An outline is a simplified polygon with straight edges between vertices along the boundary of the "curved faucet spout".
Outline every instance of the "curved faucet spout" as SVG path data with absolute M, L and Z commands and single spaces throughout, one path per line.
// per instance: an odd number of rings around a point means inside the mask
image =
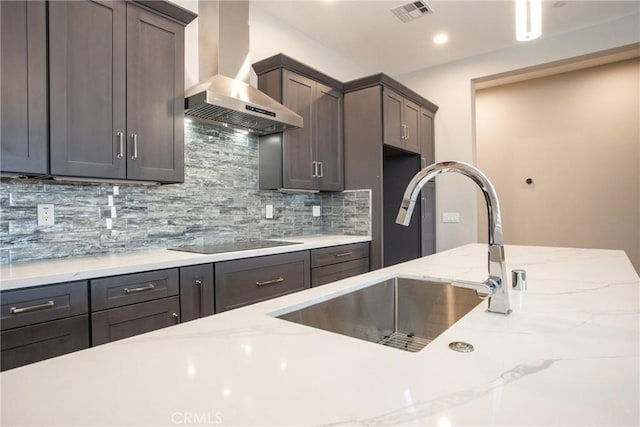
M 485 283 L 492 284 L 494 291 L 489 299 L 489 311 L 506 314 L 510 314 L 510 309 L 504 255 L 502 223 L 499 203 L 496 191 L 492 183 L 480 170 L 469 164 L 457 161 L 444 161 L 428 166 L 416 174 L 407 186 L 396 220 L 398 224 L 408 226 L 422 187 L 429 181 L 441 173 L 450 172 L 459 173 L 473 180 L 482 190 L 487 207 L 488 219 L 488 238 L 489 242 L 488 255 L 488 264 L 489 276 Z

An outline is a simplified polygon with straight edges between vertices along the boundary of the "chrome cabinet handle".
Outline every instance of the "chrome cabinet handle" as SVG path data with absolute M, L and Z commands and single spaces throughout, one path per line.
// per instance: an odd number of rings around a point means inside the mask
M 133 141 L 133 153 L 131 157 L 132 160 L 136 160 L 138 157 L 138 139 L 137 134 L 133 133 L 132 132 L 131 137 Z
M 402 132 L 401 139 L 407 140 L 405 139 L 407 139 L 406 134 L 406 125 L 402 124 L 401 126 L 402 128 Z
M 256 285 L 261 286 L 277 284 L 283 282 L 284 282 L 284 278 L 280 277 L 278 277 L 278 278 L 262 282 L 256 282 Z
M 351 252 L 350 250 L 349 252 L 347 252 L 335 254 L 335 257 L 343 257 L 348 256 L 353 254 L 352 250 Z
M 55 305 L 54 301 L 49 301 L 46 303 L 32 306 L 17 308 L 19 307 L 11 307 L 8 311 L 12 314 L 16 314 L 29 312 L 36 311 L 44 309 L 53 308 Z
M 179 322 L 179 316 L 176 312 L 172 313 L 172 317 L 173 317 L 175 323 L 178 324 Z
M 321 178 L 324 176 L 323 171 L 323 162 L 318 162 L 318 163 L 320 167 L 320 172 L 318 177 Z
M 119 143 L 119 151 L 117 155 L 117 158 L 123 158 L 124 156 L 124 133 L 122 132 L 118 132 L 116 133 Z
M 318 162 L 316 161 L 312 161 L 312 166 L 313 170 L 312 174 L 312 178 L 314 178 L 318 177 Z
M 148 291 L 155 289 L 155 285 L 152 283 L 148 284 L 148 285 L 141 287 L 129 289 L 130 288 L 124 288 L 124 293 L 127 294 Z
M 199 291 L 199 302 L 200 300 L 199 309 L 199 316 L 197 317 L 202 317 L 204 313 L 204 295 L 203 284 L 201 280 L 197 279 L 196 281 L 195 279 L 195 285 L 198 287 Z

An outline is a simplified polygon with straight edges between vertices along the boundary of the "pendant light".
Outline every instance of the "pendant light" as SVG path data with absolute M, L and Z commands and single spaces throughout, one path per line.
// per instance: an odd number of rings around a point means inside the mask
M 516 6 L 516 40 L 521 41 L 528 41 L 538 38 L 541 34 L 541 0 L 515 0 Z

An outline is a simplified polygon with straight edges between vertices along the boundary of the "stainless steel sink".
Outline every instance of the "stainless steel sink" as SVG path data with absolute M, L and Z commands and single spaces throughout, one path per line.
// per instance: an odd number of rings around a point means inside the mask
M 281 319 L 376 343 L 412 352 L 418 352 L 482 301 L 473 290 L 455 287 L 448 283 L 436 282 L 397 277 L 294 311 L 277 316 Z

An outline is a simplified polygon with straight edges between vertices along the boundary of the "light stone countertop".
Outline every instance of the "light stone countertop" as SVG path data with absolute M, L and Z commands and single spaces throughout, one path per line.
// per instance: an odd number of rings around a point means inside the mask
M 125 253 L 90 256 L 18 263 L 11 265 L 3 265 L 0 269 L 0 290 L 18 289 L 26 287 L 125 274 L 229 260 L 305 250 L 332 246 L 371 241 L 371 236 L 319 235 L 270 239 L 297 243 L 299 244 L 207 255 L 163 249 Z
M 472 244 L 356 277 L 19 368 L 0 373 L 2 392 L 2 425 L 349 425 L 368 426 L 423 425 L 441 426 L 588 425 L 640 425 L 640 279 L 623 251 L 506 246 L 507 269 L 522 268 L 528 272 L 528 290 L 510 292 L 512 312 L 509 316 L 487 312 L 485 301 L 418 353 L 410 353 L 277 319 L 272 315 L 345 293 L 397 274 L 412 277 L 484 280 L 487 256 L 485 245 Z M 456 353 L 447 348 L 451 341 L 466 341 L 476 346 L 473 353 Z

